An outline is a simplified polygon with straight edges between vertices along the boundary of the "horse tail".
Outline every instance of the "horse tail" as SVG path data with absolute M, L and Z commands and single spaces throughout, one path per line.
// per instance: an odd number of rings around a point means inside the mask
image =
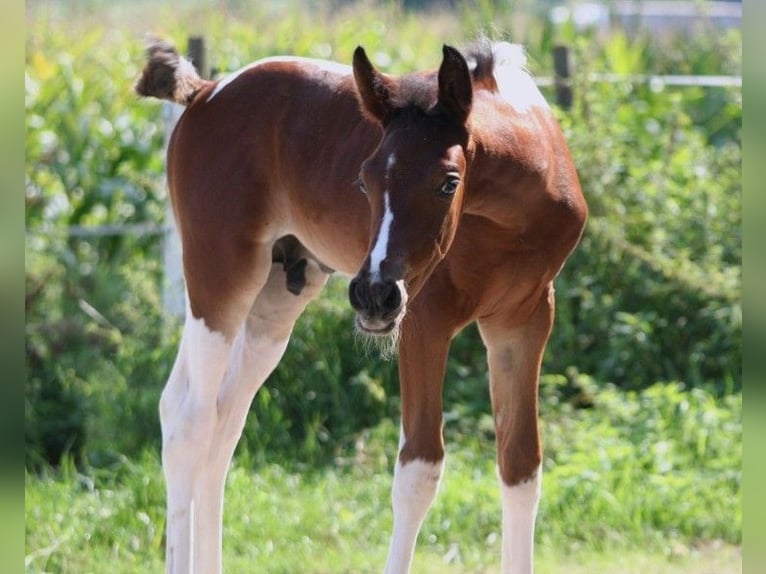
M 201 78 L 192 63 L 179 54 L 175 47 L 163 40 L 153 40 L 149 45 L 146 51 L 147 62 L 134 88 L 136 93 L 141 96 L 169 100 L 182 105 L 188 105 L 202 88 L 211 83 Z

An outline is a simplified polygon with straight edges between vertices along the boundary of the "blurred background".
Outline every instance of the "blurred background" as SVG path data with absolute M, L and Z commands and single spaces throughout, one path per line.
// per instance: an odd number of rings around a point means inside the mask
M 196 62 L 207 76 L 225 74 L 263 56 L 291 54 L 350 62 L 354 47 L 362 44 L 377 65 L 391 74 L 438 66 L 443 42 L 462 47 L 481 35 L 525 44 L 531 70 L 565 129 L 592 213 L 581 244 L 557 279 L 557 319 L 542 368 L 541 426 L 545 443 L 544 482 L 537 536 L 542 571 L 739 572 L 741 535 L 741 133 L 742 99 L 741 2 L 691 1 L 533 2 L 528 0 L 272 1 L 27 0 L 25 83 L 26 141 L 26 567 L 29 572 L 161 571 L 164 497 L 159 462 L 160 434 L 157 403 L 179 341 L 178 282 L 164 176 L 164 143 L 171 125 L 171 108 L 135 98 L 131 88 L 143 65 L 145 35 L 162 36 L 183 49 L 204 43 Z M 235 460 L 227 496 L 226 562 L 236 571 L 293 572 L 379 572 L 390 526 L 388 490 L 396 452 L 399 404 L 396 365 L 364 352 L 355 341 L 345 279 L 336 277 L 300 320 L 283 361 L 255 399 Z M 499 504 L 495 491 L 493 437 L 484 350 L 475 328 L 468 328 L 453 343 L 445 388 L 447 471 L 441 494 L 420 537 L 418 572 L 493 572 L 499 567 Z

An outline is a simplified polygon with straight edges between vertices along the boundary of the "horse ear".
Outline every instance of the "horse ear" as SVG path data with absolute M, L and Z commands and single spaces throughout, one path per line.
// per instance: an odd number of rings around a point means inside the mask
M 466 60 L 458 50 L 444 44 L 443 49 L 443 60 L 438 73 L 438 104 L 456 119 L 462 123 L 466 121 L 471 110 L 473 92 L 471 76 Z
M 353 57 L 353 72 L 363 111 L 374 120 L 384 125 L 389 118 L 393 109 L 392 101 L 395 86 L 393 80 L 376 70 L 368 58 L 363 48 L 359 46 L 355 51 Z

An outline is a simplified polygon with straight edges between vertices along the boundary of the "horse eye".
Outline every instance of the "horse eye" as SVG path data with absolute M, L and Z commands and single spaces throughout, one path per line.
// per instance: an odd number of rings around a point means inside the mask
M 456 177 L 449 177 L 442 185 L 439 191 L 440 195 L 449 197 L 455 194 L 460 183 L 460 179 Z
M 354 182 L 357 185 L 362 193 L 367 194 L 367 190 L 366 185 L 361 176 Z

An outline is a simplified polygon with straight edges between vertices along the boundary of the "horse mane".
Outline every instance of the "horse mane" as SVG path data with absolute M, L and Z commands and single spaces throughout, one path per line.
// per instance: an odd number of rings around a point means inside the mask
M 484 90 L 497 93 L 501 92 L 499 81 L 510 76 L 516 77 L 520 73 L 528 75 L 526 53 L 522 45 L 501 41 L 495 41 L 482 37 L 460 50 L 466 60 L 470 71 L 474 90 Z M 401 111 L 408 110 L 416 114 L 426 112 L 431 108 L 436 100 L 436 70 L 427 72 L 415 72 L 400 76 L 393 102 Z
M 494 78 L 495 58 L 492 42 L 486 38 L 481 38 L 470 45 L 462 51 L 471 72 L 473 83 L 475 88 L 483 88 L 491 91 L 496 89 L 496 83 Z
M 475 89 L 484 89 L 495 92 L 499 91 L 498 78 L 509 74 L 530 73 L 527 69 L 527 56 L 522 44 L 515 44 L 505 41 L 492 41 L 484 36 L 470 45 L 463 52 L 470 69 Z

